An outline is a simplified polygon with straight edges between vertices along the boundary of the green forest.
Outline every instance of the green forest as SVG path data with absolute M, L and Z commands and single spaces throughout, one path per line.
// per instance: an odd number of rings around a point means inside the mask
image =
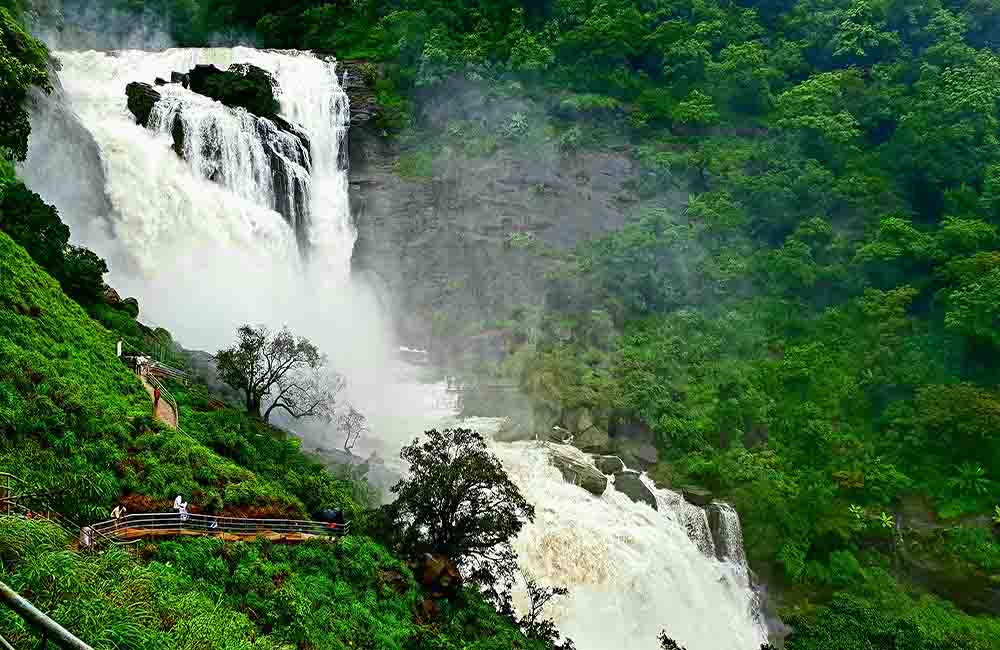
M 1000 647 L 996 600 L 1000 584 L 1000 2 L 992 0 L 370 0 L 282 3 L 265 0 L 110 0 L 100 6 L 164 26 L 178 46 L 248 40 L 262 47 L 309 49 L 371 62 L 382 137 L 401 143 L 400 175 L 430 179 L 443 149 L 482 159 L 500 149 L 552 144 L 565 153 L 606 148 L 628 151 L 643 171 L 635 189 L 644 198 L 673 187 L 689 193 L 684 211 L 641 206 L 619 231 L 563 251 L 526 237 L 512 241 L 546 262 L 546 303 L 495 314 L 492 321 L 454 325 L 466 332 L 505 327 L 520 333 L 503 362 L 462 368 L 471 378 L 514 381 L 535 409 L 559 414 L 586 409 L 602 422 L 628 418 L 653 430 L 661 458 L 650 474 L 668 484 L 697 484 L 732 502 L 741 514 L 750 565 L 777 595 L 791 650 L 984 650 Z M 211 410 L 206 387 L 178 390 L 188 433 L 165 432 L 149 418 L 144 391 L 111 352 L 117 335 L 139 346 L 170 333 L 145 331 L 130 310 L 110 309 L 98 300 L 107 266 L 89 250 L 68 246 L 69 232 L 51 208 L 15 178 L 12 162 L 24 157 L 28 128 L 25 99 L 31 85 L 46 89 L 45 50 L 16 20 L 48 9 L 0 0 L 0 257 L 0 468 L 52 488 L 74 482 L 56 498 L 68 517 L 92 518 L 127 494 L 163 502 L 177 492 L 198 493 L 220 511 L 240 507 L 301 516 L 335 502 L 365 520 L 365 487 L 331 477 L 290 440 L 236 409 Z M 71 552 L 61 531 L 45 524 L 4 522 L 0 537 L 4 578 L 65 620 L 78 620 L 97 647 L 534 648 L 477 593 L 431 626 L 417 617 L 418 588 L 391 549 L 360 535 L 335 551 L 201 542 L 155 544 L 138 559 L 124 553 L 90 558 Z M 514 115 L 497 130 L 471 119 L 435 133 L 424 111 L 431 100 L 471 86 L 488 87 L 490 101 L 527 96 L 538 112 Z M 112 610 L 123 580 L 144 598 Z M 378 581 L 387 570 L 409 577 L 399 592 Z M 264 585 L 250 582 L 248 565 L 275 577 Z M 337 628 L 324 627 L 322 608 L 337 606 Z M 15 618 L 5 616 L 0 629 L 17 629 Z M 247 615 L 264 609 L 273 620 Z

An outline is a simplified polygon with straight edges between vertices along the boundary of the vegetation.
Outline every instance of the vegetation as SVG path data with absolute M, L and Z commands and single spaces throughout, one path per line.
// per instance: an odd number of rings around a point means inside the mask
M 165 510 L 174 494 L 190 495 L 191 510 L 261 517 L 301 517 L 332 507 L 342 508 L 358 530 L 364 529 L 363 489 L 332 477 L 318 462 L 303 456 L 296 439 L 239 410 L 217 406 L 203 384 L 173 385 L 185 431 L 163 428 L 148 417 L 149 397 L 136 378 L 115 355 L 116 335 L 98 324 L 4 233 L 0 234 L 0 470 L 19 476 L 29 508 L 57 512 L 65 527 L 106 519 L 113 504 L 125 502 L 131 512 Z M 266 542 L 226 544 L 214 539 L 177 540 L 88 554 L 72 549 L 73 536 L 53 522 L 0 516 L 0 558 L 3 580 L 95 648 L 205 648 L 376 647 L 391 650 L 461 647 L 479 650 L 544 650 L 548 645 L 528 638 L 473 589 L 429 609 L 422 606 L 425 596 L 407 568 L 381 544 L 356 533 L 334 544 L 319 539 L 299 546 L 276 546 Z M 41 640 L 15 615 L 7 609 L 0 613 L 0 634 L 20 646 L 37 646 Z
M 411 473 L 391 488 L 397 499 L 387 508 L 392 526 L 398 527 L 398 544 L 412 555 L 426 552 L 440 554 L 450 559 L 480 582 L 489 585 L 509 579 L 516 570 L 516 556 L 510 544 L 526 521 L 533 520 L 534 510 L 504 471 L 498 458 L 490 452 L 481 434 L 467 429 L 427 430 L 423 440 L 416 439 L 401 451 L 401 457 L 410 464 Z
M 237 344 L 216 353 L 215 358 L 221 380 L 245 394 L 247 411 L 267 421 L 274 410 L 282 410 L 293 418 L 312 417 L 331 419 L 334 412 L 336 396 L 343 386 L 343 379 L 337 374 L 324 373 L 327 359 L 314 344 L 304 337 L 294 337 L 286 328 L 273 334 L 268 328 L 246 325 L 239 327 Z
M 540 141 L 557 145 L 563 155 L 615 143 L 635 156 L 639 204 L 623 229 L 567 252 L 544 251 L 551 268 L 545 304 L 493 315 L 524 332 L 508 360 L 484 372 L 518 382 L 536 410 L 558 420 L 585 408 L 601 428 L 623 421 L 652 431 L 662 461 L 650 471 L 666 482 L 703 484 L 733 502 L 742 514 L 751 565 L 784 592 L 795 630 L 789 648 L 856 647 L 998 647 L 995 618 L 970 616 L 929 595 L 914 595 L 905 585 L 914 562 L 933 561 L 963 585 L 996 584 L 996 529 L 991 527 L 1000 476 L 1000 149 L 1000 43 L 995 39 L 1000 13 L 990 2 L 919 0 L 852 1 L 520 0 L 366 0 L 334 3 L 213 0 L 129 0 L 131 10 L 166 18 L 178 43 L 201 44 L 216 32 L 252 31 L 270 47 L 307 47 L 386 63 L 375 84 L 386 113 L 378 119 L 406 145 L 396 170 L 410 180 L 433 178 L 437 156 L 408 138 L 426 124 L 420 101 L 474 86 L 488 99 L 530 97 L 535 111 L 448 125 L 440 151 L 478 157 Z M 101 373 L 119 400 L 99 409 L 84 400 L 88 375 L 112 360 L 84 363 L 74 355 L 95 353 L 101 330 L 72 321 L 85 342 L 68 347 L 57 324 L 27 325 L 74 308 L 50 296 L 28 299 L 20 287 L 8 291 L 3 362 L 12 387 L 0 394 L 0 428 L 40 442 L 28 455 L 39 468 L 85 462 L 108 488 L 87 500 L 107 503 L 116 491 L 112 460 L 120 445 L 152 443 L 123 424 L 141 405 L 141 393 L 127 374 Z M 6 159 L 22 156 L 26 133 L 22 99 L 32 84 L 44 87 L 42 52 L 3 10 L 0 62 Z M 206 488 L 215 481 L 242 483 L 229 466 L 207 464 L 213 479 L 178 478 Z M 688 193 L 685 211 L 664 210 L 659 199 L 667 188 Z M 975 613 L 966 589 L 935 589 Z M 414 539 L 429 547 L 446 543 L 412 527 Z M 264 425 L 228 415 L 239 432 Z M 38 269 L 30 268 L 13 281 L 28 287 Z M 59 451 L 82 445 L 85 461 Z

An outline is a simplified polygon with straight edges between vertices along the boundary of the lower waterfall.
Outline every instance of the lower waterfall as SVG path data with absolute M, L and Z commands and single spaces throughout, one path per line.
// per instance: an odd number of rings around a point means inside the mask
M 80 124 L 99 152 L 110 214 L 97 214 L 72 200 L 72 187 L 89 184 L 96 175 L 66 166 L 57 177 L 42 172 L 53 167 L 58 148 L 34 147 L 23 171 L 35 191 L 56 204 L 77 239 L 110 260 L 110 282 L 124 294 L 138 296 L 143 321 L 167 327 L 185 346 L 213 350 L 229 343 L 237 326 L 245 322 L 287 326 L 315 341 L 347 377 L 351 398 L 367 413 L 387 455 L 427 427 L 456 423 L 455 412 L 444 385 L 424 384 L 406 364 L 396 375 L 392 341 L 373 294 L 350 278 L 350 261 L 355 237 L 347 199 L 347 174 L 340 155 L 347 127 L 347 100 L 337 81 L 335 64 L 305 53 L 268 52 L 242 48 L 104 52 L 58 52 L 66 108 Z M 707 548 L 712 538 L 704 511 L 689 512 L 669 494 L 657 492 L 661 511 L 634 502 L 610 486 L 600 499 L 565 481 L 535 443 L 492 443 L 509 473 L 536 508 L 536 522 L 526 527 L 515 543 L 523 569 L 544 584 L 568 586 L 571 595 L 553 602 L 548 613 L 580 650 L 655 650 L 660 629 L 692 650 L 754 650 L 765 638 L 756 618 L 746 570 L 729 546 Z M 311 143 L 309 210 L 309 257 L 300 256 L 294 230 L 264 194 L 271 190 L 244 177 L 217 183 L 172 151 L 169 133 L 139 127 L 126 107 L 124 85 L 188 70 L 199 62 L 221 66 L 249 62 L 271 72 L 278 82 L 283 116 L 303 127 Z M 496 427 L 494 420 L 463 421 L 489 434 Z M 51 114 L 35 114 L 34 129 L 46 129 L 45 120 L 63 119 Z M 707 537 L 699 549 L 688 530 Z

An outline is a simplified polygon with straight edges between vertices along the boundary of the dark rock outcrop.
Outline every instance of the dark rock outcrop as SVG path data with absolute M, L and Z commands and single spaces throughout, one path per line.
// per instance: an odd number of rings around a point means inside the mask
M 625 470 L 615 474 L 615 488 L 637 503 L 645 503 L 655 510 L 658 510 L 658 505 L 655 496 L 640 478 L 640 473 L 632 470 Z
M 192 91 L 212 98 L 230 107 L 240 107 L 257 116 L 271 118 L 278 114 L 279 104 L 274 94 L 275 80 L 268 71 L 248 63 L 234 63 L 226 70 L 221 70 L 213 65 L 199 64 L 187 73 L 188 86 Z
M 608 480 L 600 471 L 586 461 L 585 457 L 580 457 L 572 449 L 553 447 L 551 451 L 550 458 L 554 466 L 558 468 L 566 481 L 579 486 L 597 496 L 601 496 L 606 489 Z
M 150 115 L 154 106 L 161 98 L 161 94 L 155 90 L 152 86 L 146 83 L 138 82 L 131 82 L 126 86 L 127 106 L 136 118 L 137 123 L 144 127 L 148 126 Z
M 708 490 L 704 488 L 693 486 L 686 486 L 681 488 L 682 495 L 685 500 L 692 504 L 702 508 L 706 507 L 712 502 L 713 498 L 712 493 Z
M 185 88 L 189 88 L 190 81 L 189 76 L 185 73 L 171 72 L 170 83 L 180 83 Z
M 600 471 L 606 475 L 614 475 L 623 472 L 625 469 L 625 463 L 617 456 L 594 456 L 593 458 L 595 465 Z
M 104 304 L 114 307 L 120 305 L 122 302 L 120 295 L 114 288 L 106 284 L 104 288 L 103 300 Z
M 128 313 L 134 318 L 138 317 L 139 311 L 139 305 L 138 300 L 134 297 L 130 297 L 123 299 L 121 304 L 123 309 Z
M 382 112 L 382 108 L 378 102 L 374 84 L 381 73 L 379 66 L 369 61 L 354 61 L 337 61 L 336 66 L 338 78 L 342 87 L 349 97 L 350 103 L 350 117 L 352 128 L 365 125 L 372 120 Z

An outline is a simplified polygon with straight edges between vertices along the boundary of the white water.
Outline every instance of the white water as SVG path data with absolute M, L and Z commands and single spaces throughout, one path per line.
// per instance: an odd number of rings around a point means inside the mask
M 390 361 L 391 342 L 371 294 L 351 281 L 348 268 L 355 235 L 349 215 L 346 172 L 338 164 L 348 108 L 331 65 L 310 56 L 235 48 L 121 53 L 59 53 L 68 101 L 100 146 L 114 211 L 112 237 L 90 226 L 99 215 L 80 214 L 71 204 L 59 206 L 79 239 L 110 259 L 111 282 L 125 294 L 139 296 L 143 320 L 166 326 L 187 346 L 211 350 L 227 344 L 241 322 L 284 324 L 314 339 L 348 377 L 352 400 L 367 414 L 381 437 L 381 454 L 390 455 L 422 429 L 454 422 L 455 398 L 444 386 L 423 384 L 419 369 Z M 616 492 L 612 486 L 601 499 L 565 482 L 540 448 L 528 443 L 493 445 L 536 510 L 536 522 L 526 527 L 515 543 L 522 567 L 543 583 L 570 587 L 571 595 L 553 603 L 548 613 L 581 650 L 655 650 L 661 628 L 691 650 L 747 650 L 759 644 L 763 636 L 751 613 L 752 595 L 741 572 L 708 556 L 688 537 L 684 524 L 670 507 L 657 512 Z M 306 128 L 312 143 L 309 262 L 301 262 L 291 227 L 271 208 L 261 187 L 251 188 L 241 178 L 217 184 L 173 153 L 169 136 L 138 127 L 125 106 L 124 85 L 186 71 L 199 62 L 225 67 L 236 62 L 250 62 L 272 72 L 279 81 L 284 115 Z M 48 190 L 73 181 L 71 170 L 65 178 L 52 179 Z M 465 424 L 492 431 L 497 423 L 485 420 Z M 46 182 L 34 187 L 46 197 Z
M 245 111 L 231 109 L 206 97 L 186 90 L 179 84 L 169 84 L 158 89 L 163 97 L 154 106 L 149 119 L 149 128 L 170 137 L 176 119 L 184 126 L 184 158 L 197 175 L 214 181 L 255 204 L 281 211 L 279 204 L 288 205 L 286 214 L 294 231 L 304 226 L 308 212 L 297 211 L 296 188 L 300 188 L 307 197 L 310 180 L 308 152 L 294 135 L 278 129 L 270 121 L 257 118 Z M 280 169 L 273 168 L 269 151 L 275 152 L 284 162 Z M 276 186 L 275 175 L 284 176 L 284 190 Z

